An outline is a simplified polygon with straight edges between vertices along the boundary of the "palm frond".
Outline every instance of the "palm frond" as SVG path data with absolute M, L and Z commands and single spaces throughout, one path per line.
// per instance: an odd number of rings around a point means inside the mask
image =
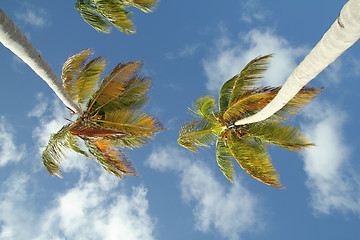
M 128 34 L 135 33 L 135 27 L 131 21 L 130 18 L 131 12 L 125 9 L 125 6 L 120 1 L 114 0 L 95 0 L 97 1 L 93 1 L 98 11 L 101 15 L 118 29 Z
M 311 102 L 322 90 L 323 88 L 316 88 L 305 86 L 298 92 L 296 96 L 292 99 L 282 108 L 271 117 L 271 119 L 286 120 L 290 115 L 294 114 L 298 114 L 301 109 L 307 104 Z
M 84 156 L 88 158 L 90 158 L 90 155 L 85 151 L 84 151 L 80 145 L 79 140 L 76 136 L 72 135 L 73 134 L 68 134 L 67 137 L 66 141 L 68 142 L 70 149 L 71 149 L 75 152 Z M 70 132 L 71 133 L 71 130 L 69 130 Z
M 158 0 L 122 0 L 123 3 L 129 6 L 132 6 L 137 8 L 145 12 L 152 12 L 156 6 L 158 2 Z
M 230 182 L 233 182 L 234 176 L 235 174 L 233 164 L 233 157 L 229 148 L 226 143 L 226 139 L 222 138 L 218 138 L 217 140 L 216 147 L 216 158 L 219 168 L 225 176 Z
M 111 144 L 112 143 L 108 140 L 100 138 L 85 139 L 85 143 L 88 148 L 90 152 L 105 170 L 113 174 L 117 177 L 122 178 L 128 175 L 132 175 L 137 176 L 136 170 L 132 166 L 131 162 L 124 153 Z
M 258 180 L 266 184 L 279 188 L 283 188 L 279 181 L 279 177 L 271 162 L 270 163 L 270 158 L 264 147 L 260 145 L 255 142 L 250 142 L 243 138 L 239 138 L 233 131 L 230 131 L 228 135 L 227 143 L 232 154 L 239 164 L 249 175 Z
M 59 165 L 62 161 L 62 159 L 64 156 L 64 151 L 65 149 L 70 147 L 68 141 L 69 130 L 72 124 L 68 124 L 64 126 L 56 133 L 51 135 L 49 141 L 42 154 L 42 160 L 45 167 L 49 173 L 51 175 L 55 175 L 61 178 L 60 168 Z
M 110 101 L 102 106 L 101 109 L 105 111 L 109 111 L 117 109 L 136 109 L 143 108 L 149 99 L 147 95 L 147 91 L 151 88 L 151 79 L 147 77 L 143 77 L 136 75 L 124 82 L 124 89 L 118 97 Z
M 195 120 L 184 124 L 181 128 L 179 134 L 178 143 L 185 148 L 186 148 L 194 152 L 198 152 L 197 151 L 196 147 L 209 147 L 209 144 L 213 143 L 215 141 L 216 137 L 216 135 L 214 134 L 213 130 L 220 127 L 215 126 L 207 121 L 208 120 Z
M 110 33 L 111 29 L 111 27 L 110 23 L 106 21 L 102 15 L 99 12 L 91 0 L 77 0 L 77 1 L 75 5 L 75 9 L 77 9 L 79 13 L 86 23 L 87 23 L 96 30 L 102 32 L 106 33 Z
M 196 117 L 205 119 L 211 122 L 215 123 L 217 120 L 215 114 L 217 107 L 215 102 L 216 102 L 214 98 L 208 95 L 198 99 L 195 105 L 194 103 L 191 109 L 190 107 L 190 110 Z
M 106 60 L 102 57 L 97 57 L 88 63 L 79 73 L 79 74 L 78 78 L 73 80 L 74 83 L 72 84 L 74 89 L 73 91 L 77 93 L 77 97 L 75 100 L 80 104 L 86 103 L 96 91 L 98 87 L 98 84 L 100 76 L 106 66 Z
M 235 100 L 232 103 L 224 113 L 220 116 L 222 120 L 228 124 L 232 124 L 233 122 L 250 115 L 255 113 L 265 107 L 275 97 L 278 92 L 279 88 L 262 87 L 264 88 L 257 88 L 250 90 L 246 91 Z
M 106 128 L 113 129 L 117 131 L 126 133 L 132 136 L 141 136 L 145 138 L 150 139 L 159 131 L 165 129 L 161 123 L 157 119 L 146 114 L 138 110 L 116 110 L 110 111 L 105 113 L 105 119 L 103 120 L 99 119 L 95 121 L 103 127 Z
M 86 61 L 88 60 L 89 56 L 93 54 L 91 50 L 90 49 L 86 49 L 86 50 L 80 52 L 68 58 L 64 64 L 62 69 L 62 73 L 61 78 L 63 82 L 63 85 L 66 91 L 69 95 L 73 101 L 77 98 L 77 89 L 74 83 L 74 80 L 78 78 L 80 70 L 84 67 Z
M 255 58 L 246 65 L 239 75 L 237 75 L 232 78 L 225 83 L 222 88 L 219 95 L 219 110 L 222 115 L 232 103 L 238 96 L 242 95 L 244 91 L 247 91 L 251 89 L 257 84 L 258 80 L 262 78 L 261 74 L 266 70 L 269 60 L 269 58 L 273 56 L 271 54 L 264 56 Z
M 247 134 L 248 132 L 251 137 L 259 139 L 259 141 L 277 145 L 278 146 L 291 150 L 298 151 L 304 150 L 305 147 L 312 146 L 314 145 L 307 139 L 301 133 L 300 129 L 290 124 L 282 125 L 281 123 L 272 121 L 265 121 L 263 122 L 249 124 L 246 128 Z
M 100 106 L 105 105 L 118 98 L 123 92 L 127 83 L 132 76 L 137 73 L 139 67 L 143 65 L 141 61 L 135 62 L 130 62 L 123 64 L 119 64 L 114 68 L 112 72 L 105 77 L 101 83 L 100 87 L 91 100 L 88 109 L 90 112 L 92 109 L 92 107 L 95 102 Z

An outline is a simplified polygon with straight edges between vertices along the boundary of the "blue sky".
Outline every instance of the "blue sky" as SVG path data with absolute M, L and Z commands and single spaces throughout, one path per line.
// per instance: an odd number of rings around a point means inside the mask
M 275 147 L 269 149 L 275 166 L 286 189 L 280 190 L 264 185 L 248 176 L 240 167 L 236 167 L 237 177 L 235 183 L 228 182 L 217 167 L 214 148 L 204 149 L 194 154 L 177 145 L 178 130 L 185 121 L 192 119 L 187 108 L 197 99 L 207 94 L 217 97 L 222 84 L 242 69 L 248 61 L 260 55 L 275 54 L 263 81 L 263 85 L 280 86 L 335 20 L 346 1 L 235 0 L 231 1 L 161 1 L 155 12 L 146 14 L 134 9 L 134 20 L 138 33 L 129 36 L 114 29 L 109 35 L 97 32 L 85 23 L 73 7 L 75 1 L 3 0 L 0 6 L 22 31 L 60 77 L 62 65 L 69 56 L 87 48 L 93 48 L 96 56 L 106 56 L 109 62 L 107 73 L 119 62 L 142 60 L 146 63 L 142 72 L 152 78 L 151 100 L 146 109 L 148 113 L 157 116 L 168 128 L 143 148 L 127 151 L 141 177 L 129 177 L 122 181 L 108 174 L 94 161 L 69 153 L 63 164 L 63 179 L 49 176 L 40 160 L 42 148 L 47 142 L 50 134 L 59 130 L 69 116 L 67 110 L 43 81 L 7 49 L 1 45 L 0 132 L 0 239 L 111 239 L 134 240 L 227 239 L 231 240 L 284 239 L 357 239 L 360 235 L 360 177 L 358 119 L 360 115 L 358 94 L 360 73 L 360 47 L 358 42 L 309 84 L 315 87 L 326 87 L 321 95 L 299 115 L 291 119 L 317 146 L 300 153 L 292 152 Z

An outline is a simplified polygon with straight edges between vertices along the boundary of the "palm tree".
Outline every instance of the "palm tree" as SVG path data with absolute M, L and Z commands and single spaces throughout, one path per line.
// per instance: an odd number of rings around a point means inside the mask
M 57 133 L 52 135 L 42 155 L 42 160 L 49 173 L 61 177 L 59 165 L 66 149 L 69 148 L 88 157 L 93 155 L 106 170 L 119 177 L 127 175 L 137 175 L 128 158 L 119 148 L 125 147 L 130 148 L 140 147 L 152 138 L 156 132 L 164 129 L 158 120 L 144 113 L 141 108 L 148 100 L 146 93 L 151 83 L 150 79 L 139 75 L 138 70 L 143 62 L 131 62 L 119 65 L 103 79 L 99 87 L 97 85 L 100 76 L 106 65 L 105 58 L 96 58 L 85 65 L 86 61 L 92 53 L 89 49 L 81 52 L 68 59 L 65 63 L 62 70 L 62 78 L 64 86 L 46 62 L 6 14 L 0 8 L 0 42 L 31 67 L 53 90 L 56 94 L 71 111 L 79 116 L 77 120 L 62 127 Z M 85 145 L 89 151 L 85 151 L 79 140 L 83 140 Z
M 313 144 L 301 134 L 299 129 L 289 124 L 283 123 L 289 115 L 297 113 L 305 104 L 310 102 L 321 90 L 308 87 L 302 88 L 296 96 L 277 112 L 269 118 L 263 121 L 239 126 L 234 124 L 236 121 L 253 114 L 261 109 L 265 106 L 276 96 L 279 91 L 280 87 L 255 87 L 262 74 L 267 68 L 268 61 L 271 55 L 256 58 L 247 64 L 240 74 L 233 77 L 224 84 L 219 95 L 219 107 L 217 108 L 215 99 L 210 96 L 205 96 L 197 100 L 190 110 L 199 119 L 185 123 L 181 128 L 178 143 L 182 146 L 196 153 L 197 151 L 196 147 L 208 146 L 212 143 L 216 141 L 216 159 L 219 167 L 228 180 L 233 181 L 234 176 L 233 157 L 248 174 L 258 180 L 269 185 L 279 188 L 283 187 L 279 181 L 279 177 L 270 160 L 270 157 L 266 150 L 267 146 L 273 144 L 291 150 L 299 151 Z
M 149 98 L 146 94 L 151 84 L 150 78 L 141 76 L 138 71 L 143 63 L 139 61 L 118 64 L 114 69 L 99 82 L 99 78 L 106 65 L 106 59 L 98 57 L 86 63 L 92 53 L 89 48 L 67 59 L 63 67 L 61 77 L 66 91 L 82 112 L 78 119 L 65 125 L 56 133 L 52 135 L 42 155 L 42 160 L 46 168 L 51 175 L 61 176 L 59 166 L 64 156 L 64 151 L 67 147 L 87 157 L 91 155 L 102 165 L 105 170 L 121 178 L 127 175 L 138 175 L 124 152 L 119 148 L 133 148 L 142 146 L 151 139 L 159 131 L 165 129 L 157 119 L 146 114 L 142 108 Z M 84 143 L 88 151 L 84 150 Z
M 279 94 L 267 106 L 257 113 L 248 117 L 240 119 L 234 123 L 236 125 L 240 125 L 262 121 L 270 117 L 279 110 L 286 104 L 309 82 L 313 79 L 324 69 L 341 55 L 345 51 L 355 43 L 360 37 L 360 0 L 349 0 L 344 6 L 336 20 L 328 31 L 324 35 L 320 41 L 297 67 L 287 80 L 279 92 Z
M 156 0 L 77 0 L 75 7 L 78 11 L 84 20 L 91 26 L 98 31 L 106 33 L 110 33 L 111 29 L 111 24 L 121 31 L 130 34 L 135 33 L 135 27 L 130 18 L 132 13 L 126 9 L 131 6 L 139 9 L 145 12 L 149 12 L 153 11 L 158 1 Z
M 77 106 L 71 99 L 63 87 L 61 82 L 44 59 L 16 26 L 11 19 L 7 17 L 5 13 L 0 8 L 0 42 L 26 63 L 33 71 L 43 79 L 55 93 L 65 105 L 73 111 L 80 115 L 81 113 L 80 109 Z

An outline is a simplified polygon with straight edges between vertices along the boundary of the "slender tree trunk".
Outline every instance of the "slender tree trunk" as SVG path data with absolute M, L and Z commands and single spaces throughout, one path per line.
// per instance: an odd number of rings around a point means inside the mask
M 0 42 L 26 63 L 37 74 L 45 81 L 61 100 L 65 105 L 79 115 L 81 114 L 81 111 L 77 105 L 72 101 L 70 97 L 65 90 L 61 82 L 44 59 L 43 58 L 21 32 L 6 14 L 0 8 Z
M 360 0 L 349 0 L 344 6 L 340 14 L 329 30 L 325 33 L 323 37 L 313 49 L 297 67 L 285 83 L 275 98 L 262 110 L 255 114 L 246 118 L 238 120 L 234 125 L 243 125 L 264 120 L 271 116 L 279 110 L 295 96 L 301 89 L 305 85 L 314 78 L 324 69 L 335 60 L 358 40 L 360 36 Z

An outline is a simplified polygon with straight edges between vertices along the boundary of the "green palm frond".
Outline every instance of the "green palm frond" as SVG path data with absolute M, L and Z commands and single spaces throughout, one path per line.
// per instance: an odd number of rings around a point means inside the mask
M 129 135 L 125 135 L 125 136 L 115 139 L 111 142 L 116 146 L 122 148 L 130 148 L 128 149 L 138 148 L 144 145 L 149 141 L 149 137 L 145 136 L 139 136 Z
M 236 99 L 232 103 L 224 113 L 221 117 L 222 120 L 228 124 L 236 121 L 247 116 L 255 113 L 265 107 L 276 95 L 279 89 L 280 88 L 276 88 L 265 87 L 261 88 L 256 88 L 245 92 Z
M 63 82 L 63 85 L 66 91 L 70 96 L 73 101 L 77 98 L 77 94 L 75 81 L 78 77 L 81 69 L 84 67 L 85 63 L 88 59 L 93 53 L 90 49 L 86 49 L 86 50 L 80 52 L 68 58 L 64 64 L 62 69 L 62 73 L 61 78 Z
M 271 162 L 268 154 L 263 146 L 258 144 L 254 141 L 255 142 L 250 142 L 245 139 L 239 137 L 233 132 L 229 132 L 228 136 L 227 143 L 232 154 L 239 164 L 249 175 L 258 180 L 266 184 L 279 188 L 283 188 L 284 187 L 280 184 L 279 177 Z
M 102 16 L 94 5 L 92 0 L 77 0 L 76 4 L 75 5 L 75 9 L 77 9 L 79 13 L 86 23 L 87 23 L 96 30 L 102 32 L 106 33 L 110 33 L 111 29 L 111 24 L 105 20 L 103 16 Z
M 132 166 L 131 162 L 123 152 L 118 149 L 108 140 L 100 138 L 92 138 L 87 140 L 86 138 L 85 143 L 88 148 L 90 152 L 105 170 L 111 173 L 120 178 L 122 178 L 128 175 L 132 175 L 137 176 L 136 170 Z
M 195 105 L 194 103 L 191 109 L 190 107 L 190 111 L 197 117 L 202 118 L 214 123 L 218 120 L 217 119 L 215 115 L 216 114 L 215 112 L 217 108 L 215 99 L 211 96 L 207 95 L 206 96 L 198 99 Z
M 287 120 L 290 115 L 297 114 L 305 105 L 309 103 L 321 92 L 323 88 L 314 88 L 306 86 L 305 86 L 298 92 L 296 96 L 292 99 L 282 108 L 271 117 L 273 119 L 275 118 L 279 120 Z
M 216 126 L 215 126 L 207 121 L 208 120 L 197 120 L 186 123 L 181 127 L 178 140 L 178 143 L 182 146 L 194 152 L 198 152 L 197 151 L 196 147 L 209 147 L 209 144 L 211 144 L 215 141 L 216 137 L 214 133 L 215 128 L 216 129 L 220 127 Z
M 246 132 L 248 132 L 250 136 L 259 140 L 259 141 L 277 145 L 284 148 L 295 151 L 299 151 L 304 150 L 305 147 L 313 146 L 313 144 L 301 134 L 301 131 L 296 127 L 290 124 L 283 125 L 279 122 L 269 121 L 262 122 L 250 124 L 246 127 Z
M 104 127 L 112 129 L 122 132 L 126 133 L 132 136 L 141 136 L 150 140 L 155 134 L 157 132 L 164 129 L 163 125 L 155 118 L 148 115 L 138 110 L 116 110 L 110 111 L 105 113 L 105 120 L 94 120 Z
M 131 21 L 130 19 L 131 15 L 131 12 L 126 9 L 124 5 L 120 1 L 114 0 L 93 0 L 95 6 L 99 13 L 108 21 L 119 30 L 129 34 L 135 33 L 135 27 Z
M 258 82 L 258 80 L 262 78 L 262 72 L 266 71 L 269 60 L 272 54 L 264 56 L 255 58 L 247 64 L 240 74 L 235 76 L 226 82 L 225 83 L 222 88 L 219 95 L 219 109 L 220 113 L 222 113 L 227 110 L 227 109 L 238 96 L 242 95 L 244 91 L 247 91 L 253 88 Z
M 51 175 L 55 175 L 59 177 L 61 177 L 60 169 L 59 164 L 61 163 L 65 153 L 64 152 L 65 149 L 70 147 L 70 146 L 67 140 L 68 139 L 69 131 L 71 124 L 68 124 L 64 126 L 56 133 L 51 135 L 48 143 L 45 149 L 42 154 L 42 160 L 45 167 L 49 173 Z
M 235 174 L 233 164 L 233 157 L 229 148 L 226 144 L 226 140 L 222 138 L 218 138 L 217 140 L 216 147 L 216 158 L 219 168 L 225 176 L 230 182 L 233 182 L 234 176 Z
M 152 12 L 156 6 L 158 2 L 158 0 L 122 0 L 123 3 L 129 6 L 132 6 L 137 8 L 145 12 Z
M 92 96 L 96 91 L 97 90 L 100 76 L 106 66 L 106 60 L 102 57 L 97 57 L 91 61 L 81 70 L 77 79 L 73 81 L 73 87 L 75 90 L 77 94 L 77 98 L 75 100 L 80 104 L 86 103 Z
M 80 145 L 79 139 L 75 136 L 71 134 L 71 129 L 69 134 L 67 136 L 66 142 L 67 141 L 70 148 L 71 149 L 75 152 L 84 156 L 88 158 L 90 158 L 90 155 L 85 151 L 84 151 Z
M 132 76 L 138 72 L 138 68 L 142 66 L 141 60 L 136 62 L 130 62 L 123 64 L 119 64 L 114 68 L 112 72 L 105 77 L 102 81 L 100 87 L 94 95 L 90 102 L 90 106 L 88 107 L 88 111 L 92 111 L 92 106 L 96 103 L 101 106 L 100 108 L 105 105 L 118 98 L 123 92 L 127 83 Z

